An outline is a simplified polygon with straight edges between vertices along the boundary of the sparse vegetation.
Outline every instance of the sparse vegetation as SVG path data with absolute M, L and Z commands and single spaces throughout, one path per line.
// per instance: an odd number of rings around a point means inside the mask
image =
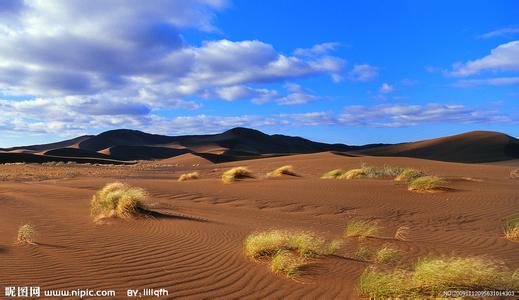
M 251 176 L 251 172 L 245 167 L 236 167 L 228 170 L 222 174 L 222 181 L 225 183 L 231 183 L 239 179 L 249 177 Z
M 25 244 L 29 244 L 33 245 L 35 244 L 34 239 L 35 239 L 36 231 L 32 225 L 28 224 L 24 224 L 19 228 L 17 236 L 17 244 L 23 245 Z
M 371 252 L 368 247 L 364 245 L 360 245 L 357 249 L 353 254 L 353 257 L 356 259 L 362 260 L 366 261 L 370 259 L 371 256 Z
M 340 179 L 348 179 L 346 180 L 360 178 L 365 176 L 366 175 L 364 171 L 361 169 L 351 169 L 353 170 L 349 170 L 342 175 L 337 178 Z
M 519 169 L 515 169 L 511 171 L 510 174 L 510 178 L 514 179 L 515 178 L 519 178 Z
M 289 277 L 297 275 L 300 268 L 306 264 L 308 258 L 334 254 L 342 245 L 342 240 L 334 240 L 328 243 L 322 238 L 313 233 L 304 231 L 270 230 L 271 231 L 256 232 L 249 235 L 244 242 L 244 251 L 245 255 L 253 259 L 272 258 L 271 265 L 272 272 L 283 274 Z
M 112 217 L 127 218 L 136 215 L 139 211 L 145 209 L 145 202 L 148 196 L 146 191 L 140 188 L 130 186 L 120 182 L 115 182 L 106 185 L 94 194 L 91 203 L 91 215 L 97 219 Z
M 442 291 L 457 290 L 514 290 L 518 288 L 519 284 L 515 279 L 513 274 L 502 264 L 484 257 L 442 257 L 438 258 L 426 258 L 419 261 L 415 266 L 414 271 L 398 269 L 391 271 L 380 271 L 373 267 L 367 268 L 359 278 L 359 290 L 362 296 L 378 298 L 409 297 L 430 297 L 441 296 Z
M 271 172 L 267 173 L 267 177 L 278 177 L 284 175 L 296 176 L 297 175 L 291 165 L 285 165 L 287 166 L 283 166 Z
M 274 255 L 281 250 L 295 251 L 304 257 L 312 257 L 324 255 L 330 255 L 337 251 L 340 246 L 340 242 L 338 240 L 328 243 L 322 238 L 313 233 L 304 231 L 269 230 L 271 231 L 258 232 L 250 234 L 246 239 L 244 243 L 244 250 L 246 255 L 252 258 L 269 257 Z
M 519 239 L 519 214 L 517 214 L 512 216 L 505 219 L 504 230 L 505 238 L 510 239 L 508 240 L 518 241 Z
M 390 262 L 394 260 L 394 259 L 398 253 L 398 250 L 393 248 L 390 246 L 384 246 L 376 252 L 375 257 L 375 262 L 381 264 L 385 264 Z
M 395 181 L 401 181 L 408 182 L 413 180 L 419 177 L 421 177 L 425 176 L 425 173 L 421 171 L 411 168 L 405 168 L 395 177 Z
M 401 167 L 388 165 L 384 165 L 382 168 L 369 165 L 363 163 L 359 169 L 353 169 L 346 172 L 338 177 L 338 179 L 349 179 L 364 178 L 362 177 L 369 178 L 393 177 L 400 174 L 404 169 Z
M 346 171 L 341 169 L 337 169 L 330 171 L 326 173 L 321 176 L 321 179 L 339 179 L 339 177 L 346 173 Z
M 288 277 L 293 277 L 298 275 L 300 268 L 304 266 L 308 262 L 305 258 L 298 256 L 291 252 L 286 250 L 279 250 L 273 257 L 271 263 L 271 270 L 275 273 L 282 274 Z
M 191 173 L 186 173 L 181 175 L 178 180 L 179 181 L 185 181 L 189 180 L 198 179 L 199 177 L 199 173 L 197 172 L 189 172 Z
M 396 230 L 394 238 L 398 240 L 404 241 L 408 241 L 411 230 L 412 229 L 408 226 L 401 226 Z
M 442 178 L 435 176 L 423 176 L 415 179 L 409 182 L 408 186 L 408 190 L 413 191 L 431 191 L 439 189 L 443 186 L 445 182 Z
M 374 222 L 367 221 L 361 220 L 353 220 L 347 224 L 344 234 L 347 237 L 361 237 L 363 238 L 373 236 L 379 232 L 381 228 L 379 225 Z

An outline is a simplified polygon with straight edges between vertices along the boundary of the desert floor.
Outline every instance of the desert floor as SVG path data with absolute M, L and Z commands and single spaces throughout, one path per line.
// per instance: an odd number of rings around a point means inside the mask
M 435 255 L 486 255 L 504 262 L 512 270 L 519 268 L 519 244 L 503 239 L 502 219 L 519 211 L 519 178 L 510 178 L 511 170 L 519 168 L 518 164 L 461 164 L 406 158 L 374 157 L 352 157 L 327 153 L 319 153 L 215 164 L 188 154 L 160 162 L 140 164 L 136 166 L 91 166 L 69 165 L 57 166 L 23 165 L 0 166 L 0 284 L 7 286 L 39 286 L 43 289 L 115 289 L 122 298 L 128 289 L 167 288 L 171 298 L 249 298 L 336 299 L 359 298 L 356 288 L 358 275 L 373 262 L 353 259 L 352 254 L 361 242 L 355 239 L 345 239 L 345 245 L 336 255 L 317 259 L 303 269 L 301 276 L 290 279 L 271 273 L 267 264 L 252 261 L 243 255 L 243 241 L 250 232 L 274 228 L 311 230 L 329 239 L 340 238 L 348 221 L 355 218 L 378 221 L 384 228 L 379 237 L 361 241 L 374 251 L 386 243 L 401 250 L 397 264 L 411 265 L 420 257 Z M 100 224 L 94 223 L 88 211 L 92 195 L 107 182 L 123 181 L 148 190 L 151 209 L 164 214 L 158 217 L 129 220 L 111 220 Z M 419 193 L 407 191 L 407 185 L 388 179 L 325 180 L 319 178 L 324 172 L 338 168 L 358 168 L 362 162 L 379 166 L 386 164 L 417 168 L 446 178 L 450 190 L 436 193 Z M 222 172 L 233 166 L 248 166 L 256 177 L 231 184 L 222 184 L 220 177 Z M 19 225 L 31 223 L 38 230 L 37 245 L 18 246 L 14 244 Z M 283 165 L 292 165 L 300 177 L 265 178 L 265 173 Z M 408 241 L 397 241 L 393 237 L 397 228 L 405 225 L 411 228 Z M 201 179 L 183 182 L 176 180 L 181 173 L 194 170 L 200 171 Z

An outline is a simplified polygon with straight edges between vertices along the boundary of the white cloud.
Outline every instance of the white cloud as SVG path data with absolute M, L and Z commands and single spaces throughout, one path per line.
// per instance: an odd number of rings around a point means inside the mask
M 513 41 L 501 45 L 491 50 L 490 54 L 482 58 L 462 63 L 455 64 L 452 71 L 451 70 L 450 75 L 462 77 L 470 76 L 485 71 L 519 71 L 519 41 Z
M 473 108 L 458 104 L 448 105 L 430 103 L 423 105 L 413 105 L 399 104 L 364 106 L 350 106 L 345 108 L 344 112 L 340 115 L 338 119 L 340 123 L 352 126 L 367 127 L 398 127 L 415 126 L 424 123 L 436 122 L 437 123 L 445 122 L 454 123 L 507 123 L 512 122 L 512 118 L 495 110 L 484 108 Z
M 288 83 L 284 86 L 289 92 L 288 94 L 276 100 L 278 104 L 283 105 L 298 105 L 303 104 L 320 99 L 321 97 L 314 95 L 310 92 L 302 88 L 300 85 L 292 83 Z
M 361 64 L 359 65 L 355 65 L 351 71 L 350 72 L 350 77 L 352 80 L 359 81 L 369 81 L 375 79 L 378 75 L 378 68 L 375 67 L 367 64 Z
M 519 34 L 519 26 L 512 26 L 508 27 L 502 28 L 489 32 L 488 32 L 477 37 L 485 39 L 497 37 L 512 35 Z
M 497 77 L 497 78 L 475 79 L 468 79 L 460 80 L 455 83 L 455 86 L 462 87 L 488 86 L 500 86 L 515 85 L 519 85 L 519 77 Z
M 294 51 L 294 55 L 301 56 L 308 56 L 321 55 L 329 52 L 334 50 L 340 46 L 340 43 L 332 42 L 326 42 L 328 43 L 317 44 L 312 47 L 307 49 L 301 48 L 299 48 Z
M 394 86 L 391 85 L 387 83 L 383 83 L 380 88 L 379 91 L 380 93 L 385 94 L 386 94 L 394 92 L 395 89 Z

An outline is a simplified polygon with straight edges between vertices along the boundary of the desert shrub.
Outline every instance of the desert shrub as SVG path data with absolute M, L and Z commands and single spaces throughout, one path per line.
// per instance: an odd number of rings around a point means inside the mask
M 519 178 L 519 169 L 515 169 L 511 171 L 510 174 L 510 178 Z
M 514 290 L 518 288 L 519 284 L 515 279 L 513 274 L 502 264 L 484 257 L 440 257 L 421 259 L 415 266 L 413 271 L 409 271 L 398 269 L 391 271 L 381 271 L 372 267 L 365 270 L 359 278 L 359 292 L 364 296 L 378 298 L 407 297 L 428 297 L 441 296 L 442 292 L 451 290 Z
M 395 177 L 395 181 L 401 181 L 408 182 L 413 180 L 419 177 L 423 177 L 425 174 L 421 171 L 411 168 L 405 168 Z
M 519 214 L 512 216 L 505 219 L 504 226 L 504 233 L 506 238 L 510 240 L 519 240 Z
M 17 244 L 23 245 L 24 244 L 30 244 L 34 245 L 35 244 L 34 239 L 35 239 L 36 231 L 32 225 L 28 224 L 25 224 L 21 226 L 20 227 L 17 234 Z
M 244 249 L 245 255 L 252 258 L 271 257 L 281 250 L 294 251 L 305 257 L 312 257 L 324 255 L 332 255 L 340 246 L 340 241 L 333 241 L 328 243 L 322 238 L 313 233 L 305 231 L 303 231 L 269 230 L 271 231 L 256 232 L 249 235 L 244 242 Z
M 377 224 L 374 222 L 367 221 L 361 220 L 354 220 L 350 222 L 349 222 L 346 227 L 344 231 L 344 235 L 347 237 L 367 237 L 372 236 L 376 234 L 380 231 L 381 227 Z
M 228 170 L 222 174 L 222 181 L 225 183 L 231 183 L 239 179 L 249 177 L 251 176 L 251 172 L 245 167 L 236 167 Z
M 384 246 L 376 252 L 375 257 L 375 262 L 381 264 L 383 264 L 391 262 L 395 258 L 398 253 L 398 250 L 393 248 L 390 246 Z
M 198 179 L 199 177 L 199 173 L 197 172 L 189 172 L 191 173 L 186 173 L 181 175 L 178 180 L 179 181 L 185 181 L 189 180 Z
M 360 245 L 357 249 L 353 254 L 353 256 L 355 259 L 364 260 L 369 260 L 371 256 L 371 252 L 368 247 L 364 245 Z
M 408 226 L 400 226 L 396 231 L 394 237 L 395 239 L 403 241 L 408 241 L 411 230 L 412 229 Z
M 341 169 L 337 169 L 327 172 L 321 176 L 321 179 L 337 179 L 345 173 L 346 173 L 346 171 Z
M 415 179 L 409 182 L 408 186 L 408 190 L 413 191 L 429 191 L 438 189 L 442 187 L 442 186 L 445 182 L 442 178 L 435 176 L 423 176 Z
M 267 177 L 278 177 L 284 175 L 296 176 L 297 175 L 291 165 L 285 165 L 287 166 L 283 166 L 271 172 L 267 173 Z
M 298 256 L 291 252 L 286 250 L 279 250 L 273 257 L 271 263 L 271 270 L 275 273 L 281 274 L 289 277 L 293 277 L 298 275 L 300 268 L 308 262 L 302 257 Z
M 145 210 L 145 202 L 148 196 L 146 191 L 140 188 L 134 187 L 119 182 L 115 182 L 106 185 L 95 193 L 91 202 L 91 215 L 97 219 L 108 217 L 112 217 L 127 218 L 136 215 L 141 210 Z
M 360 178 L 365 176 L 365 172 L 361 169 L 351 169 L 353 170 L 349 170 L 343 174 L 338 177 L 338 179 L 348 179 L 346 180 Z

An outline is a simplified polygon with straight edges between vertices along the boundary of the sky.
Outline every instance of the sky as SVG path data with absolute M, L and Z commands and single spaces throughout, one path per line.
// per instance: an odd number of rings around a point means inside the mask
M 167 135 L 218 133 L 237 126 L 254 128 L 270 134 L 278 133 L 305 137 L 316 141 L 351 144 L 407 142 L 456 134 L 474 130 L 493 130 L 519 137 L 519 1 L 392 1 L 192 0 L 67 0 L 1 0 L 0 5 L 0 147 L 45 143 L 113 129 L 126 128 Z

